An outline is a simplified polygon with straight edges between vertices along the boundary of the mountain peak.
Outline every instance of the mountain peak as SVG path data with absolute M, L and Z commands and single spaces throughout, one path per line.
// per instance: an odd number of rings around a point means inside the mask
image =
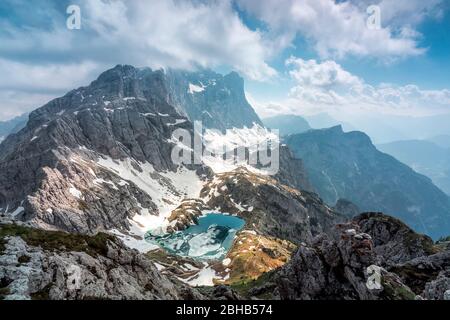
M 321 129 L 323 130 L 327 130 L 332 133 L 335 134 L 339 134 L 344 133 L 342 126 L 342 125 L 339 124 L 339 125 L 334 126 L 327 129 Z

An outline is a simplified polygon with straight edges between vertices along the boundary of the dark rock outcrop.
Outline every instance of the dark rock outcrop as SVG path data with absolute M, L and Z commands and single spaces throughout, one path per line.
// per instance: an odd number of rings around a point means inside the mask
M 401 280 L 396 274 L 387 271 L 379 266 L 380 262 L 378 257 L 374 251 L 370 235 L 362 233 L 354 224 L 348 224 L 338 225 L 331 236 L 323 235 L 319 236 L 311 246 L 301 246 L 293 256 L 290 262 L 282 268 L 275 278 L 280 299 L 308 299 L 321 300 L 325 299 L 338 300 L 359 299 L 363 300 L 394 299 L 414 299 L 415 295 Z M 380 288 L 370 289 L 367 285 L 370 276 L 369 271 L 371 266 L 380 274 Z
M 349 218 L 351 218 L 361 213 L 360 209 L 353 203 L 345 199 L 339 199 L 336 203 L 336 205 L 332 208 L 336 211 L 340 213 Z
M 415 233 L 395 218 L 378 213 L 366 213 L 356 217 L 350 222 L 338 224 L 327 233 L 319 234 L 309 245 L 305 244 L 300 246 L 287 264 L 266 277 L 264 284 L 257 284 L 247 292 L 268 295 L 273 298 L 287 299 L 368 300 L 380 300 L 444 299 L 450 289 L 449 273 L 450 269 L 450 251 L 446 250 L 435 253 L 428 251 L 429 238 Z M 393 234 L 389 236 L 383 231 L 392 227 Z M 404 241 L 412 238 L 421 240 L 416 242 Z M 418 253 L 414 255 L 411 248 L 416 248 Z M 406 250 L 405 256 L 398 253 L 402 250 Z M 394 260 L 403 262 L 393 263 Z
M 428 299 L 444 299 L 444 293 L 448 290 L 450 290 L 450 251 L 446 250 L 429 256 L 423 256 L 389 267 L 390 271 L 394 272 L 400 276 L 405 284 L 406 284 L 415 292 Z
M 408 261 L 418 257 L 427 256 L 436 253 L 438 249 L 434 245 L 433 241 L 430 237 L 416 233 L 405 224 L 396 218 L 380 213 L 364 213 L 357 216 L 352 220 L 360 227 L 362 232 L 369 234 L 372 238 L 375 252 L 382 257 L 384 264 L 394 264 Z

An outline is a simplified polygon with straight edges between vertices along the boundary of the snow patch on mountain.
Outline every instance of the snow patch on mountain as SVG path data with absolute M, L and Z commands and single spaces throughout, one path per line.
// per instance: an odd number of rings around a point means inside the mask
M 189 83 L 189 87 L 188 92 L 191 94 L 202 92 L 206 89 L 205 88 L 202 84 L 202 86 L 195 85 L 191 83 Z
M 244 148 L 253 153 L 258 152 L 258 146 L 264 148 L 276 148 L 279 144 L 279 136 L 277 131 L 271 130 L 254 123 L 251 128 L 237 128 L 227 129 L 225 133 L 212 129 L 206 129 L 203 135 L 203 142 L 207 151 L 202 158 L 204 164 L 208 166 L 216 173 L 222 173 L 232 171 L 239 167 L 245 167 L 250 171 L 259 174 L 266 175 L 270 172 L 264 168 L 256 168 L 253 163 L 250 163 L 248 157 L 241 158 L 239 157 L 225 157 L 225 155 L 232 153 L 238 148 Z
M 72 186 L 73 187 L 69 188 L 69 192 L 75 197 L 79 199 L 83 198 L 82 197 L 82 192 L 74 187 Z
M 212 267 L 208 266 L 200 270 L 195 276 L 188 279 L 177 278 L 180 280 L 192 286 L 213 286 L 214 284 L 213 279 L 217 278 L 216 272 Z
M 131 234 L 142 239 L 146 232 L 150 231 L 154 234 L 161 234 L 165 233 L 168 223 L 167 218 L 183 199 L 190 198 L 197 198 L 203 186 L 203 183 L 198 176 L 195 171 L 186 169 L 185 167 L 179 167 L 176 172 L 167 171 L 163 172 L 156 171 L 150 163 L 138 163 L 131 159 L 119 160 L 114 160 L 109 157 L 103 157 L 98 160 L 97 164 L 105 169 L 112 171 L 122 179 L 121 184 L 132 182 L 151 197 L 152 201 L 156 206 L 158 210 L 157 214 L 142 206 L 139 213 L 129 220 L 131 227 Z M 134 237 L 123 239 L 127 245 L 137 248 L 142 246 L 142 244 L 136 245 Z M 139 249 L 149 249 L 145 244 L 145 248 Z M 140 168 L 141 172 L 137 169 Z
M 175 119 L 175 122 L 174 123 L 170 123 L 167 125 L 171 126 L 175 126 L 179 124 L 185 123 L 187 120 L 185 119 Z

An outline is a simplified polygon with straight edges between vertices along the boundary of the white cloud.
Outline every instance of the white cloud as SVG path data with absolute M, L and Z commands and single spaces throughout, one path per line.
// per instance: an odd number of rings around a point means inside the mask
M 208 67 L 229 66 L 255 80 L 264 80 L 275 75 L 276 71 L 266 63 L 268 53 L 261 35 L 258 31 L 252 31 L 243 23 L 232 7 L 230 0 L 210 1 L 206 2 L 193 0 L 182 1 L 172 0 L 136 0 L 132 1 L 116 0 L 81 0 L 81 30 L 66 30 L 64 11 L 50 23 L 54 28 L 50 30 L 31 28 L 22 29 L 5 24 L 1 27 L 6 31 L 0 39 L 6 46 L 0 49 L 0 53 L 25 55 L 32 50 L 34 55 L 45 59 L 45 54 L 53 61 L 72 61 L 91 60 L 111 65 L 126 63 L 140 66 L 194 68 L 198 66 Z
M 53 94 L 37 93 L 28 92 L 11 90 L 0 90 L 0 120 L 8 120 L 37 108 L 43 105 L 47 102 L 56 97 L 57 95 Z
M 34 64 L 17 62 L 0 58 L 0 73 L 9 76 L 0 78 L 0 90 L 42 91 L 53 92 L 60 92 L 69 88 L 73 89 L 77 86 L 86 85 L 86 80 L 93 77 L 97 73 L 101 71 L 96 63 L 85 61 L 87 62 L 68 64 Z
M 450 90 L 424 90 L 415 85 L 400 86 L 389 84 L 370 85 L 360 78 L 343 69 L 337 62 L 328 60 L 321 62 L 292 57 L 285 62 L 291 68 L 290 74 L 295 84 L 290 90 L 288 98 L 283 101 L 273 102 L 266 104 L 256 103 L 256 109 L 263 117 L 279 113 L 304 115 L 325 112 L 337 114 L 352 114 L 359 113 L 363 114 L 378 113 L 397 115 L 410 115 L 423 116 L 450 112 Z
M 414 29 L 415 25 L 421 22 L 425 17 L 436 13 L 435 8 L 442 0 L 424 1 L 420 0 L 380 1 L 349 1 L 317 0 L 269 0 L 262 2 L 258 0 L 237 0 L 241 7 L 267 23 L 272 38 L 277 39 L 281 48 L 292 43 L 298 33 L 307 39 L 312 45 L 321 58 L 342 58 L 347 55 L 376 57 L 388 61 L 392 59 L 423 54 L 427 49 L 419 47 L 418 40 L 420 34 Z M 381 9 L 381 29 L 377 30 L 367 28 L 366 23 L 368 15 L 365 10 L 372 4 L 378 4 Z
M 5 75 L 0 78 L 0 119 L 8 119 L 32 110 L 61 95 L 71 89 L 87 84 L 88 79 L 92 79 L 101 71 L 96 63 L 90 62 L 86 62 L 71 64 L 43 64 L 39 65 L 28 63 L 17 62 L 0 58 L 0 74 Z
M 289 74 L 295 79 L 298 84 L 302 86 L 316 86 L 324 88 L 330 88 L 338 86 L 342 86 L 357 85 L 361 84 L 360 79 L 345 70 L 338 64 L 334 61 L 329 60 L 319 64 L 314 60 L 308 60 L 298 59 L 291 57 L 286 62 L 286 66 L 293 66 L 294 68 L 290 70 Z
M 30 94 L 39 92 L 45 97 L 50 91 L 61 94 L 77 86 L 88 84 L 100 72 L 117 64 L 130 64 L 155 68 L 167 67 L 191 69 L 198 67 L 230 67 L 254 80 L 266 80 L 276 75 L 276 71 L 266 63 L 269 53 L 265 46 L 262 34 L 257 31 L 250 30 L 241 20 L 231 4 L 231 0 L 219 1 L 136 0 L 132 1 L 116 0 L 82 0 L 78 2 L 81 8 L 81 30 L 68 30 L 65 23 L 66 13 L 51 2 L 46 2 L 41 5 L 49 10 L 37 10 L 32 17 L 34 21 L 41 21 L 28 26 L 25 21 L 19 26 L 7 21 L 0 22 L 0 71 L 10 76 L 0 78 L 0 95 L 6 99 L 0 102 L 0 115 L 15 114 L 17 110 L 26 110 L 25 104 L 36 107 L 36 102 L 42 99 L 27 101 L 26 97 L 34 97 Z M 8 97 L 17 97 L 21 91 L 24 99 L 10 101 Z M 16 8 L 29 10 L 29 5 L 23 5 Z

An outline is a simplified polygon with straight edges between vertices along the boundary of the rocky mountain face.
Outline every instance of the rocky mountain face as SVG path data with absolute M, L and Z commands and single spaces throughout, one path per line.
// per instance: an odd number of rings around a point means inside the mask
M 142 194 L 130 183 L 130 191 L 116 190 L 113 183 L 106 194 L 99 195 L 98 179 L 121 181 L 115 172 L 98 165 L 98 158 L 117 160 L 132 159 L 128 165 L 138 173 L 143 171 L 138 162 L 149 163 L 154 171 L 175 170 L 170 154 L 174 144 L 170 141 L 172 132 L 177 128 L 193 129 L 190 120 L 179 113 L 187 114 L 194 119 L 199 119 L 190 107 L 199 103 L 186 101 L 181 105 L 171 106 L 168 101 L 180 100 L 181 90 L 190 96 L 205 96 L 205 103 L 228 115 L 233 121 L 240 121 L 240 127 L 255 120 L 253 109 L 247 105 L 235 105 L 240 111 L 253 116 L 238 118 L 235 112 L 226 108 L 236 104 L 237 99 L 243 99 L 240 103 L 246 103 L 243 93 L 242 80 L 235 74 L 215 80 L 210 89 L 199 92 L 188 93 L 188 81 L 194 81 L 194 75 L 171 71 L 166 74 L 162 71 L 154 71 L 126 66 L 118 66 L 105 72 L 89 86 L 80 88 L 52 101 L 31 113 L 27 127 L 5 140 L 0 147 L 0 213 L 17 215 L 22 214 L 27 219 L 71 231 L 90 232 L 107 227 L 114 227 L 113 221 L 123 221 L 125 217 L 130 216 L 137 202 L 132 199 L 138 199 L 144 209 L 154 210 L 150 198 Z M 294 159 L 286 152 L 284 167 L 296 167 L 298 174 L 290 178 L 284 173 L 285 180 L 297 186 L 301 184 L 308 185 L 300 160 Z M 220 95 L 216 96 L 213 104 L 210 95 L 217 91 L 230 91 L 230 101 Z M 221 114 L 215 113 L 223 126 L 238 125 L 234 122 L 228 123 Z M 172 79 L 184 79 L 186 83 L 175 86 Z M 198 78 L 205 82 L 206 77 L 215 75 L 199 73 Z M 91 213 L 81 213 L 83 208 L 94 208 Z M 98 211 L 109 219 L 100 219 L 96 216 Z M 49 195 L 58 197 L 52 204 Z M 90 193 L 77 197 L 81 188 L 82 193 Z M 78 211 L 74 211 L 73 207 L 78 207 Z M 118 200 L 125 197 L 125 202 Z M 120 209 L 113 209 L 118 205 Z
M 192 125 L 166 102 L 167 92 L 164 86 L 164 73 L 143 71 L 127 66 L 119 66 L 104 73 L 89 86 L 74 90 L 65 95 L 32 112 L 27 126 L 18 133 L 10 136 L 0 145 L 0 213 L 5 216 L 30 221 L 36 226 L 59 229 L 74 232 L 93 233 L 98 230 L 127 227 L 127 218 L 144 209 L 153 214 L 158 214 L 157 204 L 158 200 L 142 190 L 145 186 L 137 186 L 141 181 L 125 181 L 120 176 L 120 172 L 109 169 L 108 162 L 121 164 L 123 170 L 128 169 L 127 173 L 138 176 L 154 174 L 147 179 L 163 181 L 164 177 L 158 175 L 158 171 L 174 171 L 175 167 L 170 157 L 173 143 L 169 142 L 173 130 L 180 127 L 190 129 Z M 160 182 L 170 189 L 170 181 Z M 150 169 L 144 174 L 143 165 Z
M 204 127 L 224 130 L 235 127 L 240 128 L 246 126 L 250 128 L 255 124 L 262 125 L 261 121 L 253 109 L 247 101 L 244 90 L 244 80 L 236 72 L 232 72 L 224 76 L 208 70 L 197 72 L 189 72 L 169 69 L 165 76 L 169 94 L 168 101 L 178 110 L 192 121 L 201 121 Z
M 253 187 L 254 192 L 268 193 L 283 190 L 284 194 L 273 198 L 273 208 L 266 210 L 261 199 L 253 199 L 249 192 L 244 200 L 241 195 L 233 195 L 241 204 L 233 209 L 227 197 L 216 199 L 217 195 L 226 191 L 216 190 L 210 199 L 205 199 L 205 188 L 211 187 L 218 178 L 217 174 L 204 165 L 177 166 L 172 162 L 171 153 L 178 141 L 173 141 L 172 132 L 180 127 L 193 134 L 192 115 L 189 103 L 175 104 L 176 93 L 170 78 L 183 75 L 174 71 L 154 71 L 126 66 L 118 66 L 105 72 L 88 86 L 76 89 L 32 112 L 27 126 L 15 134 L 10 135 L 0 146 L 0 220 L 10 223 L 21 222 L 30 227 L 46 230 L 57 230 L 93 236 L 100 232 L 107 232 L 120 238 L 130 247 L 146 252 L 155 247 L 144 239 L 145 232 L 159 227 L 158 232 L 173 231 L 179 220 L 175 212 L 184 212 L 187 218 L 194 212 L 201 216 L 206 210 L 238 214 L 241 205 L 248 208 L 253 201 L 259 218 L 252 218 L 250 212 L 244 219 L 253 221 L 246 230 L 257 237 L 261 253 L 254 257 L 260 261 L 246 271 L 250 278 L 286 263 L 295 245 L 288 241 L 280 238 L 284 221 L 292 221 L 292 226 L 284 232 L 293 241 L 305 240 L 332 224 L 336 215 L 315 196 L 289 191 L 292 186 L 310 188 L 300 160 L 295 158 L 285 146 L 281 151 L 281 169 L 275 180 L 265 183 L 264 192 Z M 244 99 L 242 81 L 235 73 L 216 80 L 211 89 L 204 88 L 206 102 L 221 112 L 223 107 L 234 105 L 238 99 Z M 187 264 L 193 269 L 188 278 L 166 272 L 187 282 L 199 284 L 206 283 L 203 275 L 209 272 L 221 279 L 241 279 L 239 270 L 240 258 L 233 256 L 229 268 L 215 268 L 192 262 L 179 264 L 185 269 Z M 292 207 L 284 209 L 287 216 L 275 226 L 269 227 L 269 221 L 276 221 L 276 207 L 292 196 Z M 224 126 L 245 126 L 252 123 L 243 118 L 232 117 L 234 123 L 220 122 Z M 255 168 L 247 174 L 255 181 L 267 179 Z M 239 111 L 252 115 L 251 106 L 240 104 Z M 304 222 L 309 207 L 315 208 L 310 222 Z M 194 74 L 184 74 L 185 81 L 195 82 Z M 229 90 L 229 94 L 214 96 L 214 88 L 221 92 Z M 197 221 L 184 218 L 186 227 Z M 295 217 L 295 210 L 302 210 L 301 216 Z M 246 238 L 243 231 L 237 235 L 239 239 Z M 205 79 L 201 73 L 197 77 L 205 84 Z M 184 92 L 181 83 L 175 87 Z M 204 92 L 194 90 L 190 95 Z M 228 109 L 227 115 L 237 113 Z M 279 181 L 291 185 L 285 187 Z M 241 250 L 237 246 L 233 253 Z M 151 297 L 144 294 L 140 298 Z M 289 175 L 291 169 L 296 173 Z
M 415 230 L 429 235 L 436 238 L 447 234 L 450 229 L 450 204 L 448 196 L 435 186 L 430 179 L 415 172 L 410 168 L 388 155 L 378 151 L 367 136 L 360 132 L 343 133 L 341 126 L 337 126 L 329 129 L 313 130 L 302 134 L 289 136 L 285 139 L 285 143 L 291 148 L 296 156 L 302 159 L 311 182 L 322 198 L 329 204 L 334 204 L 340 198 L 348 199 L 364 211 L 381 211 L 400 218 Z
M 249 296 L 261 296 L 284 299 L 329 300 L 385 300 L 443 299 L 448 296 L 449 266 L 449 251 L 438 249 L 429 238 L 416 233 L 398 220 L 380 213 L 365 213 L 346 223 L 338 224 L 328 233 L 319 235 L 309 244 L 300 246 L 287 264 L 265 277 L 264 281 L 256 282 L 243 293 Z M 376 273 L 377 278 L 376 282 L 379 286 L 366 285 Z M 389 233 L 395 230 L 397 234 Z
M 119 240 L 111 235 L 99 234 L 95 236 L 82 236 L 65 233 L 31 229 L 27 227 L 14 224 L 0 224 L 0 234 L 4 237 L 0 245 L 0 299 L 17 300 L 27 299 L 44 300 L 60 300 L 71 299 L 84 300 L 101 299 L 116 300 L 131 299 L 135 300 L 150 299 L 205 299 L 200 293 L 179 281 L 161 274 L 150 260 L 146 256 L 128 248 Z
M 280 149 L 279 159 L 280 163 L 278 172 L 274 176 L 277 180 L 284 184 L 300 190 L 315 192 L 316 190 L 311 183 L 307 172 L 302 159 L 299 158 L 294 155 L 290 148 L 285 145 L 280 145 Z

